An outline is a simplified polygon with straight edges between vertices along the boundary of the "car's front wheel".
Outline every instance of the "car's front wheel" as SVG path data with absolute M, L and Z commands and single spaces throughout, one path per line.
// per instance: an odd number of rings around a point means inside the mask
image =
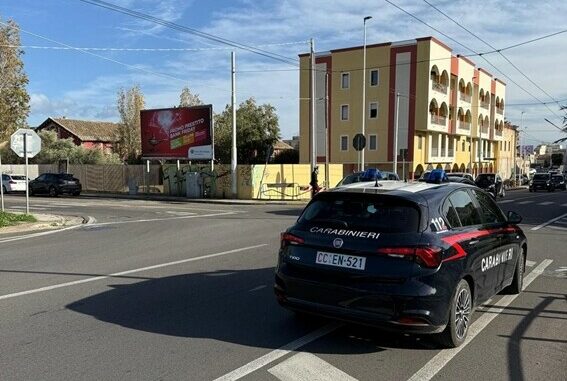
M 462 279 L 457 286 L 453 296 L 450 308 L 449 321 L 445 329 L 440 335 L 441 344 L 445 347 L 450 348 L 458 347 L 465 341 L 468 331 L 471 319 L 472 309 L 472 297 L 469 285 L 467 281 Z
M 52 185 L 49 189 L 49 196 L 54 197 L 55 197 L 59 194 L 58 193 L 57 189 L 53 186 Z
M 513 280 L 511 284 L 503 290 L 503 293 L 508 294 L 519 294 L 522 290 L 523 286 L 523 282 L 525 267 L 524 253 L 521 249 L 516 265 Z

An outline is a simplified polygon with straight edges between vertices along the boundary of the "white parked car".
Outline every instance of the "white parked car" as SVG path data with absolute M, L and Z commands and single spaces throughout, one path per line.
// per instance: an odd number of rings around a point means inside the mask
M 16 192 L 25 192 L 26 188 L 26 181 L 25 176 L 19 175 L 2 174 L 2 188 L 5 193 Z

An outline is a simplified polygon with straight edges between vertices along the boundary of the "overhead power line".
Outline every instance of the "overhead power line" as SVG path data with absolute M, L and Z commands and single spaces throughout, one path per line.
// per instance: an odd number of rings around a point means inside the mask
M 462 43 L 443 32 L 429 24 L 413 14 L 407 11 L 401 7 L 389 0 L 383 0 L 418 21 L 452 41 L 469 51 L 470 51 L 481 57 L 484 60 L 492 67 L 509 81 L 515 85 L 531 97 L 540 103 L 544 105 L 544 102 L 523 87 L 514 80 L 499 69 L 493 64 L 483 55 L 482 55 L 475 50 Z M 546 105 L 545 107 L 558 118 L 562 118 L 557 114 L 550 108 Z
M 291 65 L 298 66 L 298 60 L 275 53 L 266 50 L 251 46 L 208 33 L 204 32 L 172 22 L 168 21 L 137 11 L 100 0 L 77 0 L 84 3 L 96 6 L 133 17 L 154 23 L 165 27 L 213 41 L 221 44 L 248 51 L 255 54 Z
M 490 48 L 493 49 L 500 55 L 513 67 L 525 78 L 537 88 L 551 99 L 558 104 L 557 100 L 542 88 L 529 77 L 518 67 L 507 57 L 503 54 L 501 50 L 497 50 L 495 47 L 461 24 L 434 5 L 427 0 L 422 0 L 427 4 L 464 30 L 477 39 L 482 42 Z

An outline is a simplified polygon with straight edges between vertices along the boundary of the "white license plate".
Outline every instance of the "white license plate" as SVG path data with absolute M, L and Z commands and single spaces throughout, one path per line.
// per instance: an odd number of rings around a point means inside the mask
M 361 270 L 365 270 L 365 264 L 366 258 L 364 257 L 332 253 L 324 252 L 317 252 L 316 261 L 317 264 L 322 264 L 332 266 Z

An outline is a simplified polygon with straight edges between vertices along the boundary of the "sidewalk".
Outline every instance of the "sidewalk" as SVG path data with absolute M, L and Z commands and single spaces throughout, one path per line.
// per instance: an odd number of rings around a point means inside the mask
M 171 196 L 160 194 L 141 194 L 133 195 L 122 193 L 83 192 L 80 197 L 105 198 L 112 198 L 137 200 L 160 201 L 186 202 L 189 203 L 213 204 L 236 205 L 288 205 L 303 206 L 310 200 L 270 200 L 248 199 L 190 199 L 185 197 L 175 196 Z
M 5 234 L 14 233 L 21 233 L 40 230 L 47 230 L 56 229 L 78 225 L 85 223 L 85 218 L 76 216 L 70 216 L 46 214 L 33 213 L 33 216 L 38 220 L 35 222 L 25 223 L 4 227 L 0 229 L 0 237 Z

